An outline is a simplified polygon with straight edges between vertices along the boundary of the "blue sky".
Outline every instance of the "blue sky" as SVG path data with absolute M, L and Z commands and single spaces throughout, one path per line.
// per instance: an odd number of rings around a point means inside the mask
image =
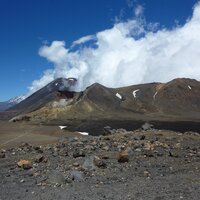
M 83 36 L 93 34 L 112 27 L 116 19 L 125 20 L 133 17 L 133 10 L 138 4 L 144 7 L 144 16 L 148 22 L 159 22 L 161 27 L 172 28 L 177 20 L 181 26 L 192 14 L 192 9 L 197 0 L 140 0 L 127 2 L 127 0 L 74 0 L 20 0 L 16 1 L 12 0 L 1 0 L 0 3 L 0 92 L 0 101 L 6 100 L 12 97 L 27 93 L 27 87 L 31 85 L 32 81 L 40 78 L 45 70 L 51 68 L 53 64 L 38 55 L 39 48 L 46 42 L 50 43 L 55 40 L 66 41 L 66 46 L 70 46 L 72 42 Z

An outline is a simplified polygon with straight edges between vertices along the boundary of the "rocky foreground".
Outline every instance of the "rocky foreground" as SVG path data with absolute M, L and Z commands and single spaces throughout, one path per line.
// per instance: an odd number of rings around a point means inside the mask
M 37 146 L 25 143 L 22 143 L 19 147 L 0 151 L 0 200 L 29 199 L 49 199 L 108 199 L 120 199 L 124 200 L 129 199 L 152 199 L 156 200 L 171 199 L 194 199 L 198 200 L 200 196 L 200 134 L 192 132 L 180 133 L 170 131 L 148 130 L 127 131 L 123 129 L 119 130 L 111 131 L 111 134 L 104 136 L 92 136 L 66 137 L 60 138 L 60 142 L 56 144 Z

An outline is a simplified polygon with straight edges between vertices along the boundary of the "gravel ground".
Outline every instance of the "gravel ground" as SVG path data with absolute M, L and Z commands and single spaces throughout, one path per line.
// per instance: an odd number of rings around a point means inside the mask
M 200 134 L 193 132 L 180 133 L 171 131 L 151 130 L 143 131 L 145 130 L 127 131 L 121 128 L 117 130 L 112 130 L 110 135 L 102 136 L 91 136 L 61 137 L 57 144 L 53 144 L 38 146 L 34 144 L 23 143 L 17 147 L 0 150 L 0 200 L 30 199 L 28 200 L 40 199 L 44 200 L 63 199 L 75 200 L 76 199 L 109 199 L 120 200 L 132 199 L 149 200 L 178 199 L 199 200 L 200 194 Z

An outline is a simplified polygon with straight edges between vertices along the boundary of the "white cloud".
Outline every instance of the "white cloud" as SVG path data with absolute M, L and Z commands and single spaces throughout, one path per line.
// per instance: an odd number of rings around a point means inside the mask
M 29 96 L 31 94 L 44 86 L 54 80 L 54 70 L 46 70 L 43 75 L 39 80 L 35 80 L 33 81 L 31 86 L 29 87 L 29 91 L 27 95 L 25 96 Z
M 95 39 L 95 35 L 89 35 L 82 37 L 77 40 L 73 42 L 72 47 L 76 46 L 77 45 L 85 43 L 91 40 L 94 40 Z
M 142 15 L 143 15 L 144 9 L 144 7 L 140 5 L 137 5 L 135 9 L 134 8 L 134 13 L 136 17 L 138 17 Z
M 148 24 L 142 19 L 138 18 L 124 22 L 117 23 L 110 29 L 104 30 L 95 34 L 96 40 L 94 41 L 95 47 L 86 47 L 73 51 L 66 47 L 64 41 L 55 41 L 49 46 L 45 45 L 40 49 L 39 54 L 54 64 L 54 68 L 44 73 L 44 75 L 41 79 L 34 81 L 30 89 L 30 93 L 34 92 L 56 78 L 61 77 L 74 77 L 78 79 L 78 83 L 77 90 L 82 90 L 94 82 L 98 82 L 109 87 L 116 87 L 155 81 L 165 82 L 178 77 L 186 77 L 200 79 L 200 31 L 200 3 L 195 5 L 192 17 L 182 26 L 175 27 L 171 30 L 163 29 L 159 29 L 155 32 L 156 25 L 152 23 Z M 91 36 L 86 36 L 74 42 L 79 44 L 88 40 Z M 141 15 L 141 10 L 137 12 Z
M 129 8 L 133 8 L 134 6 L 134 5 L 138 3 L 138 0 L 126 0 L 127 5 Z
M 46 45 L 44 45 L 44 46 L 40 48 L 39 53 L 40 56 L 47 58 L 47 60 L 52 62 L 56 64 L 57 65 L 58 65 L 62 64 L 66 62 L 66 58 L 68 53 L 68 49 L 65 48 L 65 42 L 63 41 L 54 41 L 53 43 L 52 41 L 51 47 L 50 47 Z

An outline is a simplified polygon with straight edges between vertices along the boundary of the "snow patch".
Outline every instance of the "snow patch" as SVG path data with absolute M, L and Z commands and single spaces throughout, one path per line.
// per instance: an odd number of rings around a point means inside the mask
M 55 83 L 55 86 L 59 85 L 57 84 L 59 83 Z
M 62 130 L 68 126 L 60 126 L 58 127 Z
M 89 133 L 85 132 L 78 132 L 79 134 L 84 135 L 89 135 Z
M 122 99 L 122 96 L 118 93 L 116 93 L 116 97 L 119 97 L 117 98 Z
M 188 88 L 191 90 L 192 89 L 190 85 L 188 85 Z
M 9 100 L 8 99 L 8 103 L 13 103 L 17 104 L 24 100 L 26 97 L 24 96 L 18 96 L 13 98 Z
M 68 78 L 69 81 L 74 81 L 76 79 L 74 78 Z
M 138 89 L 136 90 L 134 90 L 133 93 L 134 98 L 136 98 L 136 93 L 140 90 Z
M 154 96 L 153 97 L 154 101 L 156 97 L 156 96 L 158 93 L 159 92 L 155 92 Z

